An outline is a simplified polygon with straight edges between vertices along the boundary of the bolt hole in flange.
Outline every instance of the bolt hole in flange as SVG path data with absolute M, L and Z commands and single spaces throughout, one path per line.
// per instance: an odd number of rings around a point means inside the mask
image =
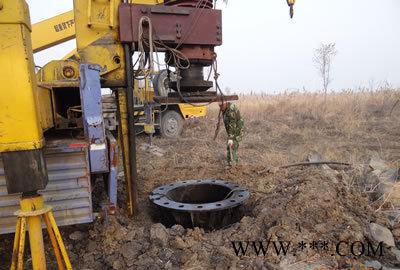
M 247 188 L 234 184 L 219 180 L 212 180 L 188 180 L 165 185 L 157 188 L 153 190 L 149 197 L 151 201 L 157 208 L 155 216 L 160 222 L 169 227 L 175 224 L 179 224 L 187 228 L 200 227 L 208 231 L 224 228 L 240 220 L 243 213 L 240 209 L 242 204 L 251 196 Z

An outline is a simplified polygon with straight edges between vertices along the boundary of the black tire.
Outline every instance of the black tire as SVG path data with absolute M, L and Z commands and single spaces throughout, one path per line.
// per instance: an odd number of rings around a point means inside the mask
M 183 132 L 184 120 L 180 113 L 177 112 L 173 110 L 168 110 L 162 114 L 161 120 L 160 131 L 162 136 L 166 138 L 179 138 Z
M 160 72 L 153 77 L 153 82 L 152 80 L 154 91 L 156 96 L 160 96 L 164 97 L 168 96 L 168 94 L 171 90 L 169 86 L 168 70 L 161 70 Z

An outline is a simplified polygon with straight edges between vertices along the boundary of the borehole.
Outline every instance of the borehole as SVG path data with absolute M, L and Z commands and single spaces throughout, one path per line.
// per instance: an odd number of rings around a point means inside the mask
M 229 196 L 231 189 L 227 187 L 214 184 L 206 184 L 196 183 L 196 184 L 178 187 L 167 192 L 167 197 L 174 201 L 182 203 L 194 204 L 198 204 L 211 203 L 221 201 L 228 198 L 225 196 Z
M 200 227 L 207 231 L 214 230 L 226 227 L 240 220 L 244 212 L 240 210 L 243 203 L 249 198 L 250 194 L 246 188 L 223 181 L 219 180 L 186 180 L 186 181 L 169 184 L 156 188 L 159 194 L 163 195 L 162 200 L 158 200 L 154 195 L 150 195 L 150 199 L 153 204 L 157 206 L 157 210 L 154 214 L 158 221 L 169 227 L 175 224 L 179 224 L 187 228 Z

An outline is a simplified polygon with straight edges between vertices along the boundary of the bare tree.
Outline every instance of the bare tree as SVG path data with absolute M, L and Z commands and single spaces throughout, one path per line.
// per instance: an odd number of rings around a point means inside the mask
M 332 80 L 331 75 L 331 68 L 333 60 L 337 53 L 336 47 L 336 43 L 330 43 L 328 44 L 321 44 L 319 48 L 316 49 L 314 57 L 314 62 L 319 74 L 321 77 L 323 84 L 323 89 L 325 96 L 326 96 L 329 84 L 330 84 Z

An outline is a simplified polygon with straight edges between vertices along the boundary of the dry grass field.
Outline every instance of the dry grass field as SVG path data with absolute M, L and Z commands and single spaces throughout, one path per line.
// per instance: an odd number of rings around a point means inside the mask
M 317 93 L 287 93 L 271 96 L 241 96 L 237 104 L 245 120 L 245 135 L 239 151 L 240 165 L 231 168 L 226 166 L 226 136 L 223 127 L 217 140 L 213 140 L 219 106 L 212 105 L 206 118 L 186 121 L 186 130 L 181 138 L 174 140 L 156 137 L 154 143 L 160 156 L 142 146 L 148 141 L 144 136 L 138 138 L 139 214 L 133 219 L 126 215 L 124 176 L 120 176 L 119 197 L 120 210 L 106 222 L 98 220 L 92 224 L 72 226 L 62 229 L 73 264 L 78 269 L 276 269 L 282 270 L 313 269 L 318 266 L 328 269 L 349 269 L 375 261 L 392 268 L 400 266 L 395 247 L 384 244 L 385 255 L 381 256 L 341 256 L 335 253 L 334 243 L 339 240 L 350 241 L 376 241 L 369 229 L 370 223 L 378 223 L 390 230 L 398 247 L 400 243 L 400 227 L 397 219 L 390 221 L 382 209 L 399 210 L 392 204 L 388 205 L 384 198 L 373 199 L 362 189 L 356 188 L 356 183 L 365 183 L 373 171 L 368 164 L 373 157 L 378 157 L 386 161 L 389 168 L 398 168 L 400 157 L 400 106 L 395 105 L 400 96 L 398 91 L 384 89 L 379 91 L 339 92 L 324 96 Z M 187 229 L 177 226 L 168 229 L 158 223 L 157 214 L 147 197 L 154 187 L 179 180 L 208 178 L 220 179 L 245 185 L 252 192 L 251 197 L 244 207 L 242 221 L 222 230 L 207 232 L 197 228 Z M 264 256 L 252 254 L 237 257 L 232 247 L 232 241 L 291 241 L 294 245 L 290 255 L 278 256 L 272 252 Z M 306 160 L 310 153 L 319 153 L 324 159 L 352 163 L 351 167 L 317 166 L 269 170 L 264 169 Z M 330 245 L 328 250 L 299 250 L 296 244 L 303 240 L 307 242 L 327 240 Z M 0 236 L 2 265 L 8 265 L 12 242 L 10 236 Z M 79 239 L 70 236 L 74 233 L 80 235 Z
M 246 134 L 241 151 L 243 163 L 255 163 L 276 166 L 287 162 L 303 160 L 306 154 L 312 151 L 317 151 L 327 159 L 344 161 L 353 163 L 367 162 L 372 155 L 378 155 L 382 158 L 394 162 L 400 159 L 398 136 L 400 132 L 399 126 L 400 106 L 393 107 L 400 96 L 396 90 L 382 90 L 380 91 L 364 91 L 358 92 L 346 91 L 329 94 L 326 98 L 318 93 L 289 93 L 273 96 L 241 96 L 237 104 L 245 120 Z M 196 137 L 210 141 L 215 125 L 218 108 L 214 105 L 206 122 L 189 124 L 189 128 L 185 137 L 191 138 Z

